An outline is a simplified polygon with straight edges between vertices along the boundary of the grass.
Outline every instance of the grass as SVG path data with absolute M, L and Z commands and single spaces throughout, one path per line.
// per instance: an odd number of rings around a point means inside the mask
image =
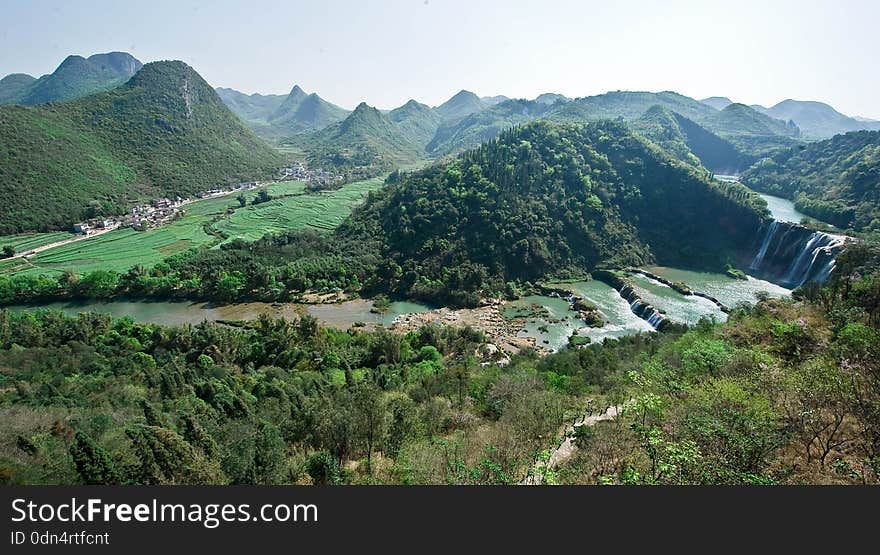
M 60 273 L 67 269 L 82 273 L 102 269 L 124 272 L 138 264 L 149 268 L 169 256 L 193 247 L 208 247 L 218 245 L 220 237 L 256 240 L 268 233 L 311 227 L 324 230 L 334 229 L 365 196 L 368 191 L 382 187 L 381 177 L 344 185 L 340 190 L 305 195 L 305 183 L 287 181 L 269 184 L 266 189 L 276 200 L 256 205 L 249 204 L 258 191 L 253 190 L 245 193 L 249 205 L 240 208 L 235 194 L 196 201 L 186 206 L 186 213 L 180 220 L 153 230 L 138 232 L 128 228 L 112 231 L 100 236 L 60 246 L 37 254 L 28 261 L 20 260 L 0 261 L 0 274 L 35 274 Z M 33 248 L 40 241 L 44 244 L 70 237 L 68 233 L 54 234 L 41 234 L 6 236 L 12 239 Z M 0 236 L 0 245 L 16 243 L 6 242 Z M 234 213 L 228 214 L 228 208 L 235 208 Z

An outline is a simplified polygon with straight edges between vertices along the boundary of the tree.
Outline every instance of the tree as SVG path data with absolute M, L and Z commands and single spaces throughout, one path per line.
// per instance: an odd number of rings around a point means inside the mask
M 240 193 L 236 198 L 239 203 L 240 207 L 245 207 L 247 203 L 247 199 L 244 193 Z
M 120 474 L 110 454 L 97 444 L 87 435 L 81 431 L 77 431 L 69 450 L 77 471 L 85 484 L 90 485 L 117 485 L 123 483 Z
M 2 247 L 2 252 L 3 258 L 8 258 L 12 257 L 16 254 L 16 250 L 14 246 L 12 245 L 6 245 Z
M 271 196 L 266 189 L 261 189 L 252 201 L 252 205 L 255 205 L 271 201 L 272 197 Z
M 337 460 L 332 454 L 327 451 L 319 451 L 310 455 L 307 462 L 307 471 L 312 480 L 315 485 L 331 485 L 343 483 L 343 475 Z
M 363 383 L 356 387 L 353 398 L 353 414 L 355 426 L 355 434 L 356 442 L 366 450 L 368 468 L 371 464 L 373 451 L 376 447 L 380 447 L 384 441 L 388 423 L 385 403 L 380 389 L 372 383 Z

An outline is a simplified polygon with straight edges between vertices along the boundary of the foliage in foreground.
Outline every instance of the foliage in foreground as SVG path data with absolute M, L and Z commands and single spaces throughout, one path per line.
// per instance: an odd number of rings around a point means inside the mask
M 504 367 L 481 355 L 482 335 L 466 329 L 428 327 L 402 336 L 385 331 L 320 329 L 309 316 L 293 322 L 263 318 L 239 329 L 212 324 L 171 328 L 87 314 L 72 319 L 57 313 L 0 314 L 0 472 L 5 483 L 402 483 L 483 484 L 520 482 L 557 442 L 562 426 L 595 407 L 622 405 L 623 416 L 577 432 L 575 457 L 549 474 L 563 483 L 714 484 L 877 483 L 880 478 L 880 284 L 876 250 L 860 245 L 839 257 L 839 275 L 827 286 L 802 289 L 795 300 L 765 300 L 752 309 L 737 309 L 726 324 L 704 322 L 685 332 L 641 335 L 563 351 L 542 359 L 525 351 Z

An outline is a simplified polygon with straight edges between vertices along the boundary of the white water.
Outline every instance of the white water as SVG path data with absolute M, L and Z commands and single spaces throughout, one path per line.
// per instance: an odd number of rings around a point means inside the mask
M 773 237 L 774 237 L 779 226 L 778 221 L 774 220 L 769 224 L 768 232 L 766 232 L 760 248 L 757 254 L 750 265 L 750 270 L 755 270 L 759 269 L 766 255 L 767 250 L 772 242 Z

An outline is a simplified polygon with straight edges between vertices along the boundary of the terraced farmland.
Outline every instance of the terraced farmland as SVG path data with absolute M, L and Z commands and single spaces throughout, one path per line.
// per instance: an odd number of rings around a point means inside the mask
M 231 215 L 216 222 L 212 227 L 227 237 L 227 240 L 240 239 L 251 241 L 256 240 L 267 234 L 308 227 L 324 230 L 334 229 L 348 216 L 355 205 L 363 200 L 368 192 L 382 186 L 382 179 L 376 178 L 349 184 L 337 190 L 282 198 L 265 203 L 237 210 Z
M 228 241 L 237 238 L 255 240 L 266 234 L 306 227 L 328 230 L 337 226 L 366 195 L 368 191 L 380 188 L 384 180 L 377 178 L 345 185 L 339 190 L 305 195 L 303 182 L 281 182 L 268 185 L 267 190 L 276 200 L 256 205 L 249 203 L 258 194 L 256 190 L 245 192 L 249 204 L 242 208 L 233 194 L 193 202 L 185 207 L 186 213 L 180 220 L 153 230 L 139 232 L 129 229 L 115 230 L 100 236 L 64 245 L 36 254 L 28 260 L 0 261 L 0 273 L 40 274 L 61 272 L 68 268 L 80 273 L 101 269 L 123 272 L 138 264 L 149 267 L 169 256 L 193 247 L 217 245 L 224 236 Z M 29 246 L 16 249 L 34 248 L 39 240 L 46 244 L 69 237 L 68 233 L 30 235 L 32 243 L 27 243 L 24 236 L 10 236 Z M 0 246 L 13 243 L 4 243 L 0 237 Z M 234 206 L 235 212 L 228 212 Z

